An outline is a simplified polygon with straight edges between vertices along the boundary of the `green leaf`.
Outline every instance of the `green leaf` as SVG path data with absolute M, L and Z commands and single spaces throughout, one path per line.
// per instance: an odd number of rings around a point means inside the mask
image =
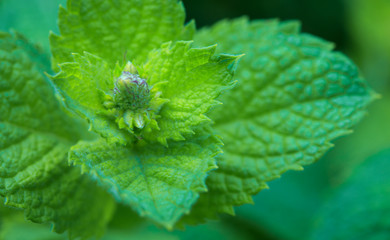
M 231 89 L 235 83 L 232 79 L 236 64 L 240 56 L 226 55 L 214 55 L 216 49 L 216 45 L 203 48 L 191 48 L 191 42 L 180 41 L 174 44 L 168 43 L 162 45 L 161 48 L 155 51 L 150 54 L 147 62 L 142 69 L 143 75 L 149 79 L 149 84 L 153 86 L 158 83 L 167 82 L 163 87 L 162 91 L 162 97 L 170 101 L 164 105 L 159 114 L 158 125 L 161 130 L 147 132 L 142 136 L 147 140 L 156 140 L 166 145 L 167 139 L 180 140 L 184 140 L 183 134 L 194 134 L 193 129 L 197 126 L 211 121 L 205 114 L 209 112 L 210 108 L 221 103 L 215 100 L 224 90 Z
M 14 37 L 14 44 L 15 44 L 20 48 L 33 59 L 35 64 L 36 64 L 38 69 L 42 72 L 43 71 L 49 71 L 51 70 L 50 65 L 50 59 L 46 52 L 45 53 L 39 45 L 34 45 L 29 42 L 25 36 L 15 31 L 11 31 Z
M 5 204 L 11 206 L 24 209 L 26 218 L 32 221 L 42 223 L 52 223 L 54 230 L 59 233 L 67 230 L 70 238 L 78 237 L 85 238 L 102 234 L 115 205 L 109 194 L 95 185 L 88 177 L 80 175 L 80 169 L 67 166 L 67 157 L 70 146 L 79 139 L 82 132 L 72 119 L 62 112 L 55 98 L 52 88 L 41 72 L 33 62 L 32 56 L 17 44 L 17 38 L 5 33 L 0 33 L 0 166 L 0 195 L 5 197 Z
M 75 62 L 64 63 L 60 65 L 61 71 L 56 75 L 51 78 L 59 92 L 62 101 L 67 108 L 90 122 L 90 130 L 97 132 L 103 137 L 111 141 L 118 141 L 124 144 L 132 138 L 124 131 L 118 128 L 113 120 L 105 114 L 103 114 L 106 110 L 103 104 L 100 92 L 104 90 L 111 91 L 114 87 L 113 83 L 114 73 L 105 61 L 98 57 L 88 53 L 83 54 L 85 55 L 73 54 Z
M 390 151 L 386 150 L 367 159 L 363 164 L 358 167 L 347 181 L 337 189 L 329 200 L 324 204 L 323 208 L 318 217 L 319 221 L 317 223 L 311 239 L 369 239 L 382 240 L 389 239 L 389 229 L 390 225 L 389 218 L 390 200 L 389 202 L 390 194 L 389 189 L 390 177 L 388 170 L 390 166 Z
M 236 61 L 240 56 L 224 55 L 214 55 L 216 45 L 204 48 L 191 48 L 191 41 L 179 41 L 173 44 L 169 43 L 163 44 L 160 49 L 151 52 L 146 64 L 138 67 L 139 75 L 150 87 L 150 92 L 154 94 L 145 109 L 130 110 L 125 112 L 118 107 L 119 103 L 112 100 L 113 108 L 106 108 L 107 98 L 115 99 L 116 83 L 123 69 L 117 65 L 115 69 L 110 69 L 109 64 L 101 58 L 85 52 L 84 55 L 74 54 L 74 62 L 60 64 L 61 71 L 52 78 L 66 106 L 86 119 L 90 122 L 90 129 L 98 133 L 110 142 L 117 142 L 124 144 L 133 140 L 135 135 L 150 142 L 159 142 L 167 146 L 167 140 L 184 140 L 183 135 L 194 134 L 194 127 L 210 123 L 210 119 L 205 114 L 213 107 L 219 103 L 215 100 L 223 91 L 231 88 L 234 83 L 232 79 Z M 125 125 L 124 120 L 128 112 L 136 114 L 147 112 L 145 119 L 150 120 L 145 125 L 137 129 L 130 124 Z
M 164 42 L 175 40 L 190 40 L 194 31 L 194 24 L 191 23 L 187 26 L 183 26 L 185 18 L 184 8 L 181 2 L 176 0 L 154 1 L 156 0 L 124 0 L 110 1 L 100 0 L 96 1 L 90 0 L 67 0 L 67 9 L 60 7 L 58 24 L 60 31 L 60 35 L 50 34 L 50 41 L 51 49 L 53 56 L 53 68 L 55 69 L 59 63 L 73 61 L 71 53 L 82 53 L 86 51 L 101 57 L 107 61 L 112 67 L 117 62 L 122 61 L 125 55 L 128 59 L 144 61 L 151 50 L 158 47 Z
M 211 173 L 207 180 L 208 192 L 202 195 L 193 210 L 194 215 L 186 220 L 190 222 L 197 218 L 212 217 L 217 212 L 234 213 L 233 206 L 252 202 L 251 196 L 267 187 L 267 182 L 279 177 L 286 170 L 303 170 L 302 166 L 316 162 L 332 145 L 331 140 L 351 132 L 349 128 L 361 119 L 365 112 L 364 108 L 373 98 L 374 94 L 367 86 L 354 64 L 340 53 L 332 52 L 332 45 L 313 36 L 298 33 L 299 26 L 296 22 L 279 23 L 275 20 L 249 22 L 245 17 L 231 21 L 222 21 L 211 28 L 200 31 L 195 40 L 203 44 L 219 43 L 219 51 L 236 53 L 241 52 L 245 53 L 236 76 L 239 80 L 238 86 L 218 99 L 224 103 L 224 108 L 215 109 L 210 116 L 215 122 L 215 130 L 224 138 L 224 154 L 217 158 L 218 170 Z
M 142 216 L 146 216 L 170 229 L 173 225 L 184 213 L 188 213 L 193 203 L 197 200 L 199 193 L 206 191 L 205 180 L 207 173 L 211 170 L 216 168 L 214 156 L 221 152 L 219 147 L 220 141 L 209 133 L 204 131 L 199 131 L 197 135 L 193 137 L 191 141 L 171 142 L 169 148 L 159 145 L 145 145 L 141 144 L 132 147 L 107 143 L 103 138 L 94 142 L 82 142 L 72 147 L 69 158 L 74 165 L 80 165 L 83 171 L 93 176 L 106 186 L 113 195 L 117 201 L 130 206 Z

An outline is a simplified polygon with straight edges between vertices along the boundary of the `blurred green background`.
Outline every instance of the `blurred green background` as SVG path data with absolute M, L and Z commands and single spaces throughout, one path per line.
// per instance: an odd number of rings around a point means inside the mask
M 336 44 L 336 50 L 345 53 L 357 63 L 370 85 L 383 97 L 371 105 L 368 116 L 355 128 L 353 134 L 335 141 L 336 146 L 318 162 L 305 168 L 303 172 L 288 172 L 278 179 L 269 184 L 270 189 L 262 191 L 254 197 L 255 205 L 246 205 L 237 208 L 235 217 L 222 216 L 222 221 L 195 227 L 188 227 L 186 231 L 167 232 L 141 220 L 129 210 L 120 208 L 110 227 L 109 234 L 103 239 L 203 239 L 288 239 L 390 239 L 390 152 L 390 105 L 390 0 L 224 0 L 184 0 L 188 20 L 195 19 L 198 28 L 211 25 L 221 19 L 248 15 L 251 19 L 276 18 L 283 20 L 298 19 L 302 24 L 302 31 L 319 36 Z M 66 0 L 0 0 L 0 30 L 6 31 L 13 29 L 23 34 L 48 52 L 48 33 L 51 30 L 57 33 L 56 20 L 58 4 L 65 5 Z M 0 213 L 1 237 L 8 240 L 28 239 L 62 239 L 65 237 L 47 232 L 48 227 L 26 222 L 19 211 L 1 208 Z

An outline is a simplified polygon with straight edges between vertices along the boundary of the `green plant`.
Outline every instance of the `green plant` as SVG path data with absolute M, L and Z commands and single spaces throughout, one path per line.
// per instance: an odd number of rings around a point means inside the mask
M 252 202 L 251 196 L 268 187 L 266 183 L 288 170 L 303 170 L 302 166 L 318 160 L 332 145 L 330 140 L 350 132 L 350 128 L 364 115 L 364 108 L 375 96 L 360 75 L 356 66 L 341 53 L 333 52 L 333 44 L 307 34 L 301 34 L 299 23 L 294 21 L 282 23 L 276 20 L 250 21 L 246 18 L 222 21 L 213 27 L 196 31 L 194 21 L 184 25 L 185 12 L 181 3 L 174 0 L 113 1 L 68 0 L 67 9 L 60 7 L 59 18 L 60 35 L 50 34 L 51 67 L 57 74 L 47 74 L 51 82 L 42 73 L 51 71 L 44 56 L 19 35 L 1 34 L 0 105 L 0 194 L 6 198 L 5 204 L 24 209 L 26 218 L 35 222 L 52 222 L 57 233 L 68 231 L 70 238 L 100 236 L 111 218 L 117 204 L 129 206 L 140 214 L 169 229 L 187 224 L 195 224 L 216 217 L 218 213 L 234 213 L 233 207 Z M 98 134 L 87 133 L 84 122 L 77 120 L 77 115 L 88 122 L 90 131 Z

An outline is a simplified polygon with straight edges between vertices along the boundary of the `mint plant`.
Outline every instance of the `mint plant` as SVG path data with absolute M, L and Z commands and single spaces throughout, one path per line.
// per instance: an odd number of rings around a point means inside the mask
M 235 214 L 233 207 L 252 202 L 251 196 L 267 187 L 267 183 L 288 170 L 302 170 L 303 166 L 315 162 L 332 146 L 331 140 L 348 133 L 365 113 L 364 109 L 375 96 L 350 60 L 341 53 L 333 52 L 333 44 L 307 34 L 301 34 L 298 21 L 281 23 L 276 20 L 262 20 L 250 21 L 246 18 L 222 21 L 209 28 L 196 31 L 194 21 L 184 25 L 185 12 L 181 2 L 174 0 L 112 1 L 68 0 L 66 8 L 60 7 L 58 20 L 60 35 L 50 34 L 51 68 L 56 74 L 43 74 L 51 71 L 38 50 L 18 35 L 1 34 L 0 104 L 0 193 L 6 200 L 6 205 L 24 209 L 26 218 L 35 222 L 51 222 L 56 232 L 68 231 L 69 237 L 86 239 L 96 236 L 101 236 L 117 204 L 129 207 L 158 224 L 170 229 L 187 224 L 197 224 L 223 213 Z M 89 131 L 96 134 L 87 133 L 85 123 L 89 124 Z

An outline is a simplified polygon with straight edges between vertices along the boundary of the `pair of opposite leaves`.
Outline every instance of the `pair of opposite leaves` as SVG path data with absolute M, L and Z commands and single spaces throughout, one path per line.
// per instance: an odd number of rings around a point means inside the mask
M 62 101 L 66 107 L 89 121 L 91 129 L 103 137 L 93 142 L 76 142 L 83 138 L 82 127 L 61 112 L 52 91 L 34 62 L 37 54 L 18 37 L 2 34 L 0 45 L 2 50 L 0 128 L 0 160 L 2 164 L 0 183 L 0 194 L 6 197 L 6 204 L 26 209 L 27 218 L 37 222 L 53 222 L 56 231 L 61 232 L 68 229 L 70 236 L 87 238 L 100 233 L 111 217 L 116 201 L 130 206 L 138 212 L 169 228 L 193 207 L 191 213 L 182 218 L 183 223 L 192 223 L 213 217 L 218 212 L 233 213 L 233 206 L 251 202 L 251 196 L 266 187 L 266 183 L 289 169 L 302 169 L 301 165 L 315 162 L 331 145 L 329 141 L 343 134 L 364 115 L 364 109 L 373 96 L 353 64 L 343 54 L 331 52 L 332 44 L 311 36 L 299 33 L 299 24 L 295 22 L 281 23 L 277 21 L 249 21 L 245 18 L 221 22 L 210 28 L 195 32 L 193 21 L 184 27 L 184 10 L 181 4 L 174 0 L 159 1 L 68 1 L 66 10 L 60 6 L 59 17 L 60 36 L 51 35 L 52 65 L 55 70 L 60 63 L 61 72 L 52 78 Z M 169 100 L 160 111 L 158 122 L 160 130 L 150 135 L 150 144 L 125 148 L 129 134 L 100 113 L 104 109 L 98 93 L 114 76 L 115 64 L 125 52 L 151 84 L 166 80 L 161 96 Z M 80 174 L 78 168 L 68 167 L 66 159 L 70 148 L 69 162 L 81 166 L 84 175 Z M 245 54 L 236 70 L 237 56 L 217 53 Z M 240 82 L 231 90 L 233 73 Z M 190 45 L 207 46 L 217 42 L 219 46 L 195 48 Z M 215 134 L 221 136 L 225 145 L 221 155 L 221 141 Z M 217 99 L 225 105 L 215 107 Z M 98 180 L 99 187 L 91 179 Z

